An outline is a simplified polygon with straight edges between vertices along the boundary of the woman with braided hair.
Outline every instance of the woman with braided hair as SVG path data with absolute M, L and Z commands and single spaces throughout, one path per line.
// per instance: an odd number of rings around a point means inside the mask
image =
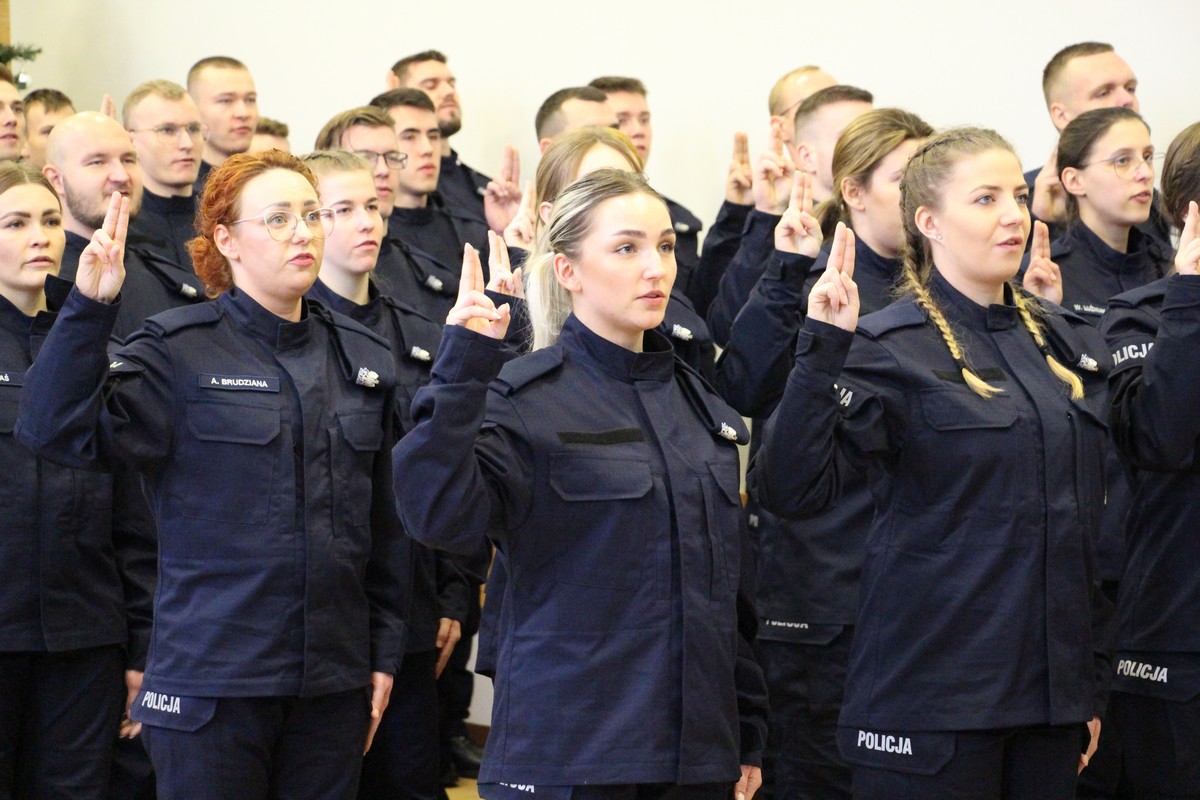
M 854 798 L 1074 798 L 1076 775 L 1095 751 L 1109 659 L 1101 637 L 1105 600 L 1095 590 L 1092 542 L 1103 505 L 1103 459 L 1106 437 L 1105 348 L 1088 322 L 1013 285 L 1030 230 L 1027 188 L 1011 146 L 993 131 L 963 127 L 936 135 L 914 153 L 900 182 L 906 246 L 899 300 L 859 321 L 853 234 L 839 226 L 825 273 L 813 287 L 785 393 L 769 426 L 755 466 L 763 506 L 781 515 L 807 518 L 836 504 L 853 469 L 866 474 L 877 506 L 865 553 L 858 611 L 838 734 L 840 750 L 851 766 Z M 1044 254 L 1046 231 L 1039 225 L 1026 285 L 1053 295 L 1058 271 Z

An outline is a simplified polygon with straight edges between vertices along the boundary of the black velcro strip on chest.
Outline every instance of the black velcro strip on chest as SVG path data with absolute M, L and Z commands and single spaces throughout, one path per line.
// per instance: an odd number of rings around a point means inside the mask
M 561 444 L 566 445 L 610 445 L 645 442 L 645 433 L 639 428 L 624 428 L 606 431 L 588 432 L 559 431 L 557 435 Z

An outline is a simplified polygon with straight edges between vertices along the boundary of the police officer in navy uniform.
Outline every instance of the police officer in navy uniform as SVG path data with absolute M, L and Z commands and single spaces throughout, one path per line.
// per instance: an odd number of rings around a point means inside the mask
M 761 508 L 753 484 L 748 489 L 752 526 L 759 549 L 757 599 L 760 621 L 756 648 L 767 679 L 772 708 L 767 756 L 764 762 L 764 787 L 776 799 L 850 798 L 850 769 L 837 752 L 836 733 L 858 595 L 858 580 L 875 504 L 864 475 L 849 479 L 843 496 L 834 508 L 812 519 L 787 521 Z M 934 130 L 917 116 L 898 109 L 874 109 L 848 124 L 835 150 L 832 164 L 836 196 L 813 211 L 811 176 L 796 170 L 791 200 L 775 233 L 775 255 L 735 322 L 718 365 L 717 389 L 741 414 L 766 421 L 783 392 L 808 292 L 827 268 L 833 237 L 822 246 L 822 231 L 833 232 L 840 221 L 855 231 L 855 278 L 863 311 L 876 311 L 892 303 L 902 270 L 903 224 L 899 211 L 899 177 L 908 158 Z
M 349 798 L 355 795 L 362 755 L 386 705 L 403 646 L 403 604 L 408 570 L 402 534 L 392 521 L 386 451 L 393 407 L 391 358 L 385 342 L 356 323 L 303 298 L 317 272 L 332 213 L 319 207 L 312 174 L 294 157 L 270 150 L 258 156 L 236 155 L 211 174 L 201 206 L 201 231 L 191 250 L 198 273 L 219 296 L 217 301 L 158 315 L 110 358 L 102 346 L 118 312 L 128 200 L 114 193 L 107 216 L 81 259 L 75 287 L 28 377 L 15 435 L 32 449 L 73 466 L 139 465 L 149 476 L 158 519 L 159 571 L 153 630 L 144 682 L 130 713 L 143 729 L 162 798 L 271 797 Z
M 1200 197 L 1200 123 L 1187 127 L 1171 144 L 1164 167 L 1163 194 L 1168 215 L 1183 227 L 1175 262 L 1175 274 L 1112 299 L 1101 325 L 1115 362 L 1110 380 L 1112 433 L 1131 476 L 1133 494 L 1126 527 L 1128 551 L 1118 612 L 1119 635 L 1112 708 L 1124 734 L 1122 763 L 1126 780 L 1137 798 L 1200 797 L 1200 638 L 1193 620 L 1200 604 L 1199 541 L 1195 535 L 1200 518 L 1200 504 L 1196 503 L 1198 487 L 1196 406 L 1199 384 L 1196 379 L 1200 307 L 1200 209 L 1193 198 Z
M 129 688 L 136 692 L 144 666 L 150 631 L 155 551 L 154 528 L 142 501 L 140 485 L 134 476 L 67 468 L 32 454 L 12 437 L 25 375 L 50 330 L 70 284 L 55 277 L 65 244 L 60 202 L 43 175 L 14 163 L 0 164 L 0 450 L 7 469 L 0 504 L 6 534 L 0 544 L 0 747 L 0 797 L 104 798 L 107 787 L 110 762 Z M 121 729 L 125 736 L 133 732 L 127 722 Z
M 495 541 L 509 565 L 491 731 L 479 779 L 482 797 L 726 797 L 751 798 L 758 785 L 765 699 L 761 675 L 749 649 L 754 617 L 743 576 L 752 564 L 743 550 L 736 443 L 747 435 L 736 414 L 673 357 L 668 341 L 656 333 L 675 271 L 670 248 L 675 236 L 665 205 L 637 174 L 605 168 L 578 180 L 557 199 L 546 237 L 549 247 L 525 265 L 535 352 L 513 361 L 502 343 L 509 310 L 484 296 L 482 270 L 471 253 L 465 260 L 458 304 L 449 317 L 432 380 L 414 403 L 415 428 L 393 451 L 398 504 L 409 531 L 431 544 L 469 551 L 484 535 Z
M 852 468 L 866 472 L 878 510 L 868 540 L 839 734 L 841 754 L 851 764 L 854 798 L 1074 798 L 1076 774 L 1095 750 L 1109 660 L 1103 635 L 1105 600 L 1095 585 L 1092 547 L 1103 505 L 1105 366 L 1096 333 L 1082 318 L 1031 298 L 1006 282 L 1017 273 L 1029 228 L 1028 191 L 1012 148 L 994 132 L 968 128 L 947 131 L 929 140 L 910 159 L 901 184 L 906 240 L 904 299 L 860 321 L 853 271 L 853 238 L 844 228 L 837 234 L 826 273 L 810 293 L 804 330 L 797 340 L 795 365 L 757 458 L 758 486 L 766 508 L 792 517 L 818 513 L 834 505 Z M 1053 263 L 1039 258 L 1025 280 L 1045 293 L 1058 279 Z

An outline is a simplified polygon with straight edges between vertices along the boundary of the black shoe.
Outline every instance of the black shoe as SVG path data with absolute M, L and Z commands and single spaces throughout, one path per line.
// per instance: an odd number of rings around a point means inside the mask
M 460 735 L 450 737 L 450 752 L 452 764 L 457 768 L 458 774 L 470 778 L 477 778 L 478 776 L 483 753 L 481 748 L 465 736 Z
M 440 779 L 440 783 L 442 787 L 448 788 L 457 786 L 459 781 L 459 774 L 452 761 L 445 764 L 441 772 Z

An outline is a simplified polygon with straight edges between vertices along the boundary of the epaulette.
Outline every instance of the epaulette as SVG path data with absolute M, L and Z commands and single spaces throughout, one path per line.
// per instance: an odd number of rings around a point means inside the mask
M 220 319 L 223 314 L 222 308 L 217 303 L 200 303 L 193 305 L 178 307 L 164 311 L 151 317 L 146 320 L 144 329 L 156 333 L 161 336 L 169 335 L 184 329 L 201 325 L 213 324 Z
M 533 381 L 560 368 L 565 358 L 561 347 L 547 347 L 509 361 L 503 366 L 495 382 L 502 386 L 506 395 L 514 394 Z
M 350 318 L 333 311 L 314 299 L 306 300 L 309 316 L 329 326 L 339 351 L 340 360 L 347 380 L 367 388 L 374 388 L 382 384 L 389 389 L 394 383 L 394 370 L 390 347 L 386 339 Z
M 695 214 L 675 201 L 668 198 L 664 198 L 667 205 L 674 229 L 679 234 L 695 234 L 702 230 L 704 224 Z
M 910 327 L 926 325 L 928 315 L 910 298 L 905 298 L 859 319 L 856 331 L 870 339 L 876 340 L 889 331 Z
M 437 324 L 423 314 L 409 306 L 388 296 L 382 296 L 395 325 L 399 330 L 407 351 L 403 356 L 430 366 L 434 356 L 438 351 L 444 327 Z
M 749 432 L 744 423 L 742 417 L 721 398 L 702 376 L 688 365 L 677 358 L 675 367 L 678 383 L 686 398 L 701 420 L 714 436 L 739 444 L 747 444 L 749 440 Z
M 1118 295 L 1110 299 L 1109 307 L 1122 307 L 1135 308 L 1148 302 L 1154 302 L 1159 305 L 1165 296 L 1168 279 L 1164 277 Z
M 1103 376 L 1108 374 L 1110 365 L 1108 350 L 1098 330 L 1083 317 L 1047 301 L 1042 302 L 1047 312 L 1043 318 L 1043 328 L 1048 347 L 1061 362 L 1082 374 L 1090 373 L 1094 375 Z

